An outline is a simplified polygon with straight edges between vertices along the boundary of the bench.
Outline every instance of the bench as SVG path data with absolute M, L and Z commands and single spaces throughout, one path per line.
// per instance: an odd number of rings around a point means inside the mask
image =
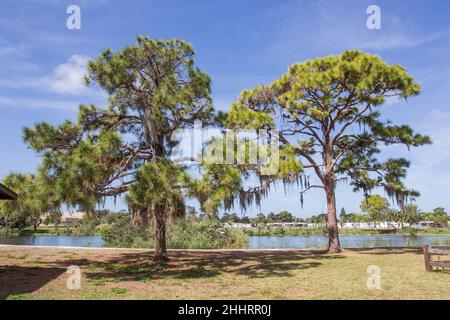
M 423 248 L 425 267 L 426 271 L 429 272 L 433 271 L 433 267 L 439 268 L 443 268 L 442 269 L 446 268 L 450 269 L 450 260 L 442 260 L 441 257 L 450 255 L 450 246 L 434 246 L 430 247 L 429 245 L 424 245 Z M 435 255 L 437 256 L 437 260 L 433 260 L 433 256 L 431 255 Z

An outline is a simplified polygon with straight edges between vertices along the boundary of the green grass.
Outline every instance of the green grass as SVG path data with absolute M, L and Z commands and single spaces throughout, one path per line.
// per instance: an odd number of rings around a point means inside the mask
M 137 276 L 135 280 L 139 282 L 143 282 L 144 283 L 151 280 L 151 277 L 148 275 L 143 275 L 145 276 L 138 277 Z
M 111 292 L 115 293 L 113 294 L 121 295 L 127 293 L 128 289 L 124 288 L 116 287 L 112 288 L 111 287 Z
M 24 261 L 25 264 L 44 264 L 47 262 L 40 260 L 38 259 L 40 258 L 36 258 L 36 260 L 32 260 Z
M 13 295 L 9 295 L 6 300 L 20 300 L 24 299 L 24 295 L 20 294 L 11 294 Z
M 224 299 L 449 299 L 450 272 L 439 271 L 430 273 L 425 272 L 422 252 L 414 249 L 382 249 L 348 250 L 339 254 L 329 254 L 317 252 L 293 250 L 281 251 L 170 251 L 170 261 L 165 265 L 152 263 L 150 250 L 86 250 L 69 249 L 77 255 L 77 260 L 65 259 L 69 250 L 5 248 L 0 260 L 0 299 Z M 81 289 L 69 291 L 66 286 L 66 267 L 75 263 L 82 269 Z M 368 289 L 366 284 L 369 276 L 367 270 L 373 264 L 381 269 L 381 289 Z M 12 258 L 27 254 L 27 260 Z M 45 255 L 45 261 L 39 259 Z

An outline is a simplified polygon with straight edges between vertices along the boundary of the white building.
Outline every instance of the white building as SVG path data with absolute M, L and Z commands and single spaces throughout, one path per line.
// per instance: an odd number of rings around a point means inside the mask
M 59 225 L 62 226 L 71 226 L 78 221 L 81 221 L 85 215 L 85 213 L 83 212 L 66 212 L 62 213 L 61 218 Z M 47 214 L 45 214 L 41 216 L 41 221 L 45 221 Z M 54 226 L 54 224 L 48 224 L 48 226 Z
M 232 222 L 234 223 L 226 223 L 225 226 L 233 228 L 252 228 L 252 225 L 248 223 L 236 223 Z
M 409 227 L 410 225 L 409 223 L 393 222 L 383 221 L 381 222 L 353 222 L 341 223 L 339 224 L 342 229 L 399 229 L 405 227 Z M 421 221 L 411 226 L 418 229 L 422 229 L 434 227 L 434 221 Z
M 406 223 L 387 221 L 381 221 L 379 222 L 352 222 L 340 223 L 338 224 L 341 229 L 345 229 L 349 230 L 353 229 L 362 230 L 386 230 L 399 229 L 410 226 L 410 224 Z M 277 222 L 275 223 L 269 223 L 265 224 L 266 227 L 271 228 L 275 228 L 279 227 L 284 228 L 322 228 L 326 227 L 326 223 L 317 223 L 295 222 Z M 413 225 L 414 228 L 421 229 L 429 228 L 434 226 L 433 221 L 421 221 Z M 254 226 L 249 223 L 226 223 L 225 225 L 229 227 L 236 228 L 253 228 Z M 71 220 L 71 217 L 67 217 L 66 219 Z M 78 219 L 82 219 L 82 215 L 81 217 Z
M 80 221 L 82 220 L 85 215 L 85 213 L 83 212 L 65 212 L 64 214 L 63 212 L 61 219 L 61 223 L 68 226 L 73 225 L 75 222 Z
M 400 228 L 402 227 L 401 223 L 397 222 L 379 221 L 381 222 L 351 222 L 341 223 L 339 224 L 342 229 L 395 229 Z M 403 227 L 408 226 L 408 224 L 404 222 Z
M 414 225 L 415 228 L 421 229 L 430 228 L 434 226 L 434 222 L 432 221 L 421 221 L 415 224 Z
M 282 227 L 285 228 L 306 228 L 308 227 L 308 223 L 302 222 L 281 222 L 277 223 L 267 223 L 266 226 L 270 228 Z

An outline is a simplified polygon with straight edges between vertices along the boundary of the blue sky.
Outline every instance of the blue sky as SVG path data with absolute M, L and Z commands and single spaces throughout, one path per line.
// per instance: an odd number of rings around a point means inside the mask
M 0 15 L 0 179 L 12 171 L 30 172 L 35 170 L 39 160 L 22 142 L 22 128 L 43 120 L 56 124 L 66 119 L 75 119 L 78 103 L 104 103 L 104 95 L 92 88 L 83 88 L 81 81 L 86 61 L 97 56 L 100 51 L 106 48 L 117 50 L 134 41 L 136 35 L 146 35 L 153 38 L 181 38 L 191 43 L 197 52 L 196 59 L 198 66 L 212 77 L 214 102 L 217 109 L 226 110 L 243 89 L 269 83 L 284 73 L 291 64 L 315 57 L 339 53 L 346 49 L 359 49 L 378 54 L 389 63 L 403 65 L 422 87 L 421 95 L 407 101 L 391 101 L 382 108 L 384 116 L 398 123 L 408 123 L 420 132 L 431 136 L 435 144 L 408 151 L 403 147 L 391 147 L 384 150 L 384 155 L 400 155 L 409 159 L 412 164 L 407 181 L 408 185 L 420 191 L 422 195 L 416 202 L 425 211 L 441 205 L 450 210 L 450 101 L 450 21 L 448 17 L 450 2 L 443 0 L 397 1 L 230 1 L 132 1 L 44 1 L 30 0 L 18 1 L 2 0 Z M 327 206 L 321 190 L 306 194 L 304 208 L 300 207 L 298 189 L 285 193 L 281 185 L 262 205 L 262 212 L 286 210 L 303 217 L 323 212 Z M 337 192 L 338 208 L 345 207 L 347 212 L 357 211 L 362 195 L 353 193 L 346 184 L 339 184 Z M 81 30 L 67 30 L 66 25 L 66 7 L 76 3 L 81 9 Z M 366 26 L 367 8 L 371 3 L 381 7 L 381 30 L 368 30 Z M 248 213 L 253 216 L 260 209 L 254 208 Z

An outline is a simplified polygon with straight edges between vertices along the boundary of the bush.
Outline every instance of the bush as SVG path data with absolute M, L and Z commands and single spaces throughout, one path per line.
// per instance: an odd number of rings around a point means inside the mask
M 96 228 L 95 224 L 83 222 L 76 222 L 71 230 L 71 234 L 77 236 L 83 236 L 94 235 L 95 233 L 95 228 Z
M 286 229 L 283 227 L 279 226 L 275 228 L 273 232 L 275 234 L 273 235 L 281 236 L 286 235 Z
M 226 227 L 218 219 L 212 218 L 204 218 L 199 220 L 193 217 L 187 217 L 183 219 L 168 222 L 167 237 L 167 247 L 177 249 L 209 249 L 232 248 L 248 248 L 248 239 L 243 230 Z M 129 216 L 121 218 L 109 229 L 104 233 L 103 239 L 106 247 L 123 247 L 146 248 L 152 248 L 155 246 L 152 234 L 152 230 L 143 230 L 132 225 Z
M 111 227 L 111 224 L 99 224 L 101 225 L 97 225 L 94 229 L 95 234 L 103 235 L 104 234 L 108 232 Z
M 16 229 L 1 227 L 0 225 L 0 237 L 7 237 L 16 236 L 20 235 L 21 230 L 20 229 Z
M 417 233 L 417 229 L 412 227 L 405 227 L 402 229 L 402 233 L 403 232 L 408 235 L 416 235 Z
M 129 215 L 122 215 L 116 218 L 116 222 L 111 226 L 108 229 L 104 230 L 103 239 L 105 247 L 121 247 L 125 248 L 132 247 L 141 247 L 134 244 L 142 243 L 146 243 L 149 239 L 148 238 L 149 234 L 143 230 L 132 225 L 131 220 Z
M 168 235 L 168 247 L 171 248 L 212 249 L 225 248 L 244 248 L 248 247 L 248 242 L 247 237 L 244 232 L 240 229 L 225 227 L 224 224 L 217 219 L 213 218 L 204 218 L 199 221 L 191 218 L 186 218 L 186 219 L 175 221 L 169 226 Z
M 8 215 L 4 216 L 0 215 L 0 226 L 1 228 L 10 229 L 22 229 L 26 227 L 27 227 L 27 221 L 26 216 L 22 216 L 15 214 L 10 214 L 12 215 Z

